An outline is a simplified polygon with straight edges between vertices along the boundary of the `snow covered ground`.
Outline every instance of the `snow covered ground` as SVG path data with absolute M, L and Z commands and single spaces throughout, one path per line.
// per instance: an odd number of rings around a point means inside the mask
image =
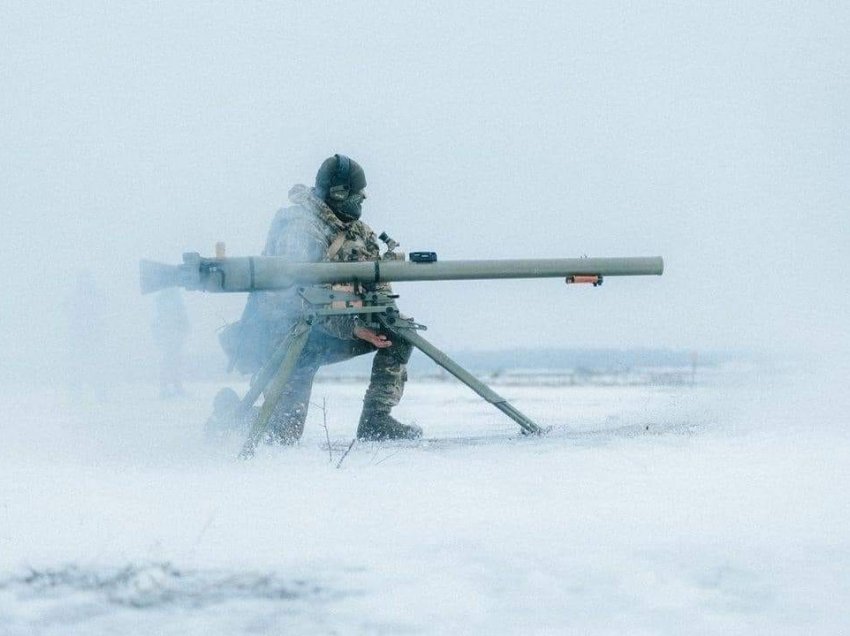
M 0 453 L 0 632 L 4 634 L 445 634 L 850 634 L 846 602 L 850 597 L 850 440 L 843 375 L 791 376 L 763 371 L 702 374 L 696 386 L 577 386 L 524 382 L 494 386 L 521 410 L 554 430 L 542 439 L 519 438 L 511 421 L 456 382 L 412 381 L 397 415 L 420 424 L 435 442 L 356 445 L 337 467 L 354 434 L 363 384 L 324 381 L 315 385 L 314 402 L 326 400 L 330 450 L 326 446 L 321 409 L 313 408 L 303 442 L 293 449 L 263 448 L 249 464 L 234 460 L 241 438 L 205 442 L 200 430 L 217 385 L 190 384 L 190 399 L 157 401 L 155 387 L 122 387 L 110 393 L 101 405 L 93 397 L 72 402 L 63 390 L 3 388 L 0 406 L 5 415 Z

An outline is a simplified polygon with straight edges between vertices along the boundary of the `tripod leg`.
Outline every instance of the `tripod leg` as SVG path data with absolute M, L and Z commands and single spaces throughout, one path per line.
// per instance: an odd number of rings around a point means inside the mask
M 290 347 L 291 341 L 291 335 L 288 335 L 275 349 L 272 355 L 259 371 L 252 379 L 250 386 L 248 390 L 236 409 L 234 416 L 239 419 L 245 416 L 251 409 L 257 400 L 272 380 L 280 368 L 283 361 Z
M 239 455 L 239 459 L 247 459 L 253 456 L 257 445 L 267 429 L 272 412 L 279 401 L 286 384 L 290 378 L 309 337 L 311 329 L 311 324 L 303 320 L 294 327 L 281 346 L 285 351 L 279 368 L 265 394 L 265 398 L 257 420 L 254 424 L 247 438 Z M 260 386 L 260 391 L 266 387 Z
M 383 326 L 394 335 L 403 339 L 419 349 L 435 362 L 505 414 L 519 424 L 524 433 L 535 434 L 540 434 L 544 432 L 542 428 L 515 408 L 503 397 L 498 394 L 485 384 L 476 378 L 447 355 L 424 338 L 414 329 L 385 324 L 382 320 Z

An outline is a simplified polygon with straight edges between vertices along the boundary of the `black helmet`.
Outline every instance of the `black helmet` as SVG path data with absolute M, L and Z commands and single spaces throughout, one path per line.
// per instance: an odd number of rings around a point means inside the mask
M 316 175 L 315 187 L 318 195 L 326 202 L 330 199 L 343 200 L 351 193 L 358 193 L 366 187 L 365 172 L 357 162 L 344 155 L 336 154 L 323 162 Z
M 315 189 L 318 196 L 325 201 L 338 217 L 343 221 L 350 222 L 360 218 L 362 201 L 366 196 L 360 193 L 366 186 L 365 172 L 358 163 L 346 156 L 337 154 L 325 160 L 317 173 Z

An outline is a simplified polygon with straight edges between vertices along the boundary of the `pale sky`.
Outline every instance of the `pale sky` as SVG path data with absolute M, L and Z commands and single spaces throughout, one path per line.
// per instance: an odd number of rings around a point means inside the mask
M 753 349 L 783 352 L 850 350 L 845 324 L 850 308 L 850 10 L 845 3 L 423 3 L 33 3 L 4 2 L 0 8 L 0 202 L 4 273 L 1 346 L 10 363 L 27 359 L 48 364 L 66 329 L 60 305 L 80 269 L 92 270 L 109 303 L 117 350 L 132 352 L 151 345 L 148 326 L 154 300 L 138 295 L 138 258 L 178 263 L 184 250 L 210 254 L 221 239 L 233 256 L 260 252 L 269 222 L 293 183 L 312 183 L 318 164 L 331 153 L 346 153 L 364 166 L 369 184 L 363 220 L 397 239 L 405 250 L 434 250 L 444 259 L 513 257 L 664 256 L 667 268 L 663 278 L 609 279 L 601 289 L 569 289 L 560 281 L 398 284 L 402 310 L 430 326 L 428 336 L 445 350 L 591 346 Z M 190 296 L 194 347 L 216 347 L 215 326 L 238 317 L 245 297 Z

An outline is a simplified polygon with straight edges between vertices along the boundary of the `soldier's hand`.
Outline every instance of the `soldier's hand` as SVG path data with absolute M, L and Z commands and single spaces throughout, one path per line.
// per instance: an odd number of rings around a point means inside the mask
M 391 346 L 392 342 L 388 340 L 386 335 L 376 333 L 375 331 L 365 327 L 356 327 L 353 333 L 355 337 L 368 342 L 378 348 L 386 348 Z

